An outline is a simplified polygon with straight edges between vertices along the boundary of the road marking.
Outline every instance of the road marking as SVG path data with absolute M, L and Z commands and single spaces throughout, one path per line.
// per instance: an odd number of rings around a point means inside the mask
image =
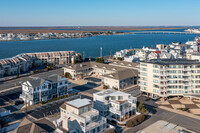
M 179 114 L 175 114 L 168 119 L 166 120 L 168 121 L 178 115 Z

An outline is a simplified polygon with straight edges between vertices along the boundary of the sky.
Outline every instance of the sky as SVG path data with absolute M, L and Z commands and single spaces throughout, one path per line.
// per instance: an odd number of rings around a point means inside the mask
M 199 26 L 200 24 L 200 9 L 199 11 L 200 0 L 0 0 L 0 26 Z

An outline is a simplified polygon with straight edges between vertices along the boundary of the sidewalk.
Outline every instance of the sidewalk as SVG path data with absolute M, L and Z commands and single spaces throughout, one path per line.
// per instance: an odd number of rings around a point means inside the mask
M 183 115 L 196 119 L 200 120 L 200 116 L 195 115 L 191 113 L 186 112 L 179 110 L 172 109 L 167 107 L 162 106 L 158 106 L 158 108 L 166 110 L 172 112 L 182 115 Z

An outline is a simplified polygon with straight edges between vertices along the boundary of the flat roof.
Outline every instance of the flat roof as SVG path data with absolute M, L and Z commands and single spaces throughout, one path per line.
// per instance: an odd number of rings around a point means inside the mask
M 117 91 L 113 89 L 107 89 L 99 92 L 93 93 L 100 96 L 105 96 L 109 95 L 111 96 L 114 95 L 112 96 L 117 95 L 130 95 L 130 94 L 119 91 Z
M 79 98 L 68 102 L 66 102 L 67 104 L 72 106 L 76 108 L 80 108 L 87 105 L 91 104 L 92 101 L 88 99 L 84 98 L 84 99 Z
M 189 130 L 183 127 L 176 125 L 172 123 L 167 122 L 167 121 L 160 120 L 156 122 L 147 127 L 142 130 L 137 132 L 138 133 L 181 133 L 179 132 L 186 133 L 196 133 L 194 132 Z
M 194 60 L 182 59 L 153 59 L 149 61 L 144 61 L 144 63 L 149 63 L 163 65 L 187 65 L 196 64 L 200 64 L 200 62 L 198 60 Z

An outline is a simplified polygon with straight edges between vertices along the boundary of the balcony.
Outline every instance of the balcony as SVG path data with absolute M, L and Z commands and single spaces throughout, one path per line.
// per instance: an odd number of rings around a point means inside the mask
M 160 73 L 160 76 L 169 76 L 165 73 Z
M 122 110 L 122 111 L 117 109 L 113 107 L 110 107 L 109 111 L 113 113 L 114 114 L 123 115 L 130 111 L 131 111 L 135 108 L 132 106 L 127 107 L 129 108 L 123 109 Z
M 96 116 L 99 116 L 99 111 L 95 109 L 92 109 L 92 110 L 84 113 L 80 115 L 80 116 L 84 117 L 86 122 L 92 121 L 92 118 Z
M 98 127 L 106 123 L 107 122 L 105 117 L 98 117 L 100 118 L 96 121 L 89 123 L 91 124 L 86 125 L 86 129 L 85 127 L 86 132 L 92 130 L 90 129 L 95 129 L 93 128 Z
M 184 68 L 183 71 L 191 71 L 191 68 Z
M 168 79 L 166 78 L 162 78 L 164 79 L 160 78 L 160 81 L 168 81 Z

